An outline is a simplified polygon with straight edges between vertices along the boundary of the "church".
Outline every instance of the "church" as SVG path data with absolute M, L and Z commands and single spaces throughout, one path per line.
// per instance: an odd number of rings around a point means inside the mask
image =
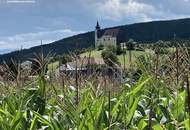
M 117 37 L 119 33 L 119 29 L 113 29 L 115 28 L 111 29 L 101 30 L 100 26 L 98 20 L 95 28 L 95 46 L 96 48 L 101 45 L 106 46 L 104 47 L 111 46 L 117 46 L 117 41 L 118 41 Z

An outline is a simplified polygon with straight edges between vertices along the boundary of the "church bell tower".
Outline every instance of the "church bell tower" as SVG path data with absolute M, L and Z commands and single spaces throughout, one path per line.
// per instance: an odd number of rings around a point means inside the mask
M 97 47 L 97 44 L 99 36 L 100 26 L 98 20 L 95 28 L 95 47 Z

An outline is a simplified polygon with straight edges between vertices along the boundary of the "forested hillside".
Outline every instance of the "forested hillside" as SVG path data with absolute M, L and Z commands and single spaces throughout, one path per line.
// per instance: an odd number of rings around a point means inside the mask
M 171 20 L 167 21 L 158 21 L 142 23 L 112 27 L 113 28 L 119 28 L 119 32 L 118 36 L 119 42 L 125 42 L 129 39 L 131 38 L 138 42 L 155 42 L 159 40 L 169 40 L 173 39 L 174 33 L 175 33 L 178 38 L 185 39 L 189 39 L 190 35 L 190 18 L 186 18 L 188 19 Z M 42 51 L 46 54 L 50 52 L 52 53 L 59 54 L 67 53 L 76 49 L 81 49 L 90 47 L 94 47 L 94 31 L 90 32 L 88 32 L 83 34 L 79 34 L 71 37 L 62 39 L 46 45 L 33 47 L 29 49 L 25 49 L 21 51 L 17 51 L 2 55 L 0 55 L 0 63 L 4 60 L 10 60 L 11 58 L 16 59 L 14 58 L 25 59 L 29 57 L 32 57 L 34 53 L 40 52 L 42 48 L 44 50 Z M 103 32 L 107 29 L 103 29 L 101 31 Z

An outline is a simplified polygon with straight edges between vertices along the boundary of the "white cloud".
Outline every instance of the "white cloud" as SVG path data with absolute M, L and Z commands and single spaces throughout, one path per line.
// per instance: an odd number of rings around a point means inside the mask
M 1 20 L 0 29 L 1 27 L 0 35 L 9 35 L 11 36 L 4 37 L 0 36 L 0 53 L 8 50 L 12 50 L 19 49 L 22 44 L 24 48 L 32 47 L 40 44 L 40 40 L 42 40 L 46 43 L 61 39 L 65 37 L 80 33 L 80 31 L 73 31 L 69 29 L 59 29 L 62 28 L 69 28 L 83 30 L 85 27 L 85 30 L 92 30 L 96 19 L 100 20 L 106 27 L 116 25 L 157 20 L 175 19 L 178 18 L 190 17 L 190 0 L 68 0 L 54 0 L 56 1 L 48 0 L 37 0 L 37 4 L 24 4 L 17 6 L 11 4 L 7 5 L 5 0 L 0 0 L 0 16 L 5 18 Z M 33 32 L 35 33 L 19 34 L 27 31 Z M 54 30 L 56 31 L 49 31 Z
M 170 8 L 165 8 L 163 5 L 164 3 L 149 4 L 148 2 L 143 2 L 143 0 L 127 0 L 129 1 L 123 0 L 106 0 L 99 2 L 96 4 L 97 12 L 97 17 L 99 17 L 102 19 L 106 19 L 116 21 L 120 21 L 129 20 L 133 22 L 142 22 L 155 20 L 166 19 L 181 18 L 190 16 L 190 15 L 180 14 L 176 14 L 171 11 Z M 189 0 L 185 0 L 187 1 Z
M 130 18 L 134 17 L 133 18 L 145 21 L 147 21 L 151 19 L 146 15 L 145 14 L 151 11 L 151 12 L 155 11 L 154 7 L 150 5 L 142 3 L 136 2 L 138 1 L 130 0 L 126 2 L 122 0 L 106 0 L 108 1 L 99 2 L 97 5 L 98 13 L 96 14 L 100 14 L 102 18 L 107 19 L 113 20 L 116 21 L 120 21 L 126 18 L 126 17 Z
M 77 34 L 84 32 L 85 31 L 73 31 L 69 29 L 61 29 L 63 30 L 58 30 L 42 32 L 30 33 L 14 35 L 15 36 L 0 37 L 0 53 L 3 53 L 11 51 L 20 49 L 21 47 L 26 48 L 32 47 L 38 45 L 40 45 L 40 41 L 43 40 L 43 44 L 51 43 L 51 42 L 62 39 L 63 38 Z

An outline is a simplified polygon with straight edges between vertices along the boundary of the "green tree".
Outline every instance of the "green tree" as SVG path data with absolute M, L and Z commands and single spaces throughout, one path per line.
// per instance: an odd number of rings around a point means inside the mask
M 124 52 L 124 50 L 120 47 L 122 46 L 118 45 L 117 48 L 116 54 L 119 55 L 123 54 Z
M 67 62 L 71 62 L 72 61 L 72 57 L 70 55 L 66 54 L 64 54 L 60 59 L 60 63 L 62 64 L 66 64 Z
M 114 53 L 115 55 L 117 52 L 117 48 L 114 46 L 111 45 L 107 47 L 106 50 L 108 50 Z
M 135 43 L 136 43 L 133 39 L 129 39 L 129 40 L 126 45 L 128 50 L 134 50 L 135 48 Z
M 112 67 L 116 64 L 119 64 L 119 61 L 115 53 L 114 53 L 108 49 L 107 49 L 103 51 L 101 55 L 102 55 L 102 57 L 107 65 Z
M 126 45 L 128 50 L 129 50 L 129 63 L 131 67 L 132 61 L 132 50 L 134 50 L 135 46 L 135 41 L 133 39 L 129 39 L 129 40 Z
M 101 50 L 105 49 L 104 48 L 104 45 L 100 44 L 98 47 L 98 51 Z

